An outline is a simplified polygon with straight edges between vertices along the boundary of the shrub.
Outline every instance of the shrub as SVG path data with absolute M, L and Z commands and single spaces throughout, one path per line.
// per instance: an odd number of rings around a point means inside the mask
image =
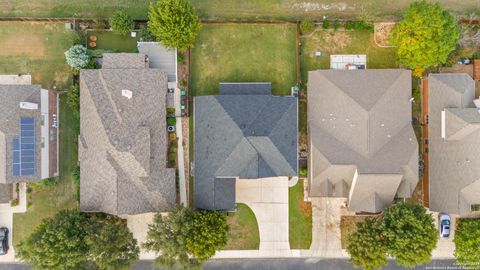
M 86 67 L 85 65 L 85 69 L 95 69 L 99 67 L 97 62 L 95 60 L 91 59 L 90 59 L 87 65 Z
M 175 108 L 170 107 L 168 108 L 167 109 L 167 113 L 170 114 L 174 114 L 175 112 Z
M 141 40 L 142 41 L 147 42 L 156 40 L 154 38 L 154 37 L 149 30 L 145 25 L 141 25 L 139 29 L 139 36 Z
M 16 199 L 12 199 L 10 202 L 10 206 L 15 207 L 13 206 L 18 206 L 19 202 L 19 200 L 17 197 Z
M 73 68 L 78 70 L 83 68 L 87 66 L 90 59 L 89 55 L 87 53 L 87 49 L 82 45 L 75 45 L 70 48 L 64 53 L 66 58 L 67 64 L 71 66 Z
M 337 21 L 335 21 L 333 25 L 334 32 L 335 31 L 337 31 L 339 29 L 340 25 L 341 24 Z
M 120 11 L 115 12 L 112 17 L 109 18 L 109 24 L 113 32 L 121 35 L 125 35 L 131 30 L 134 28 L 134 22 L 132 18 L 124 11 L 122 10 L 118 10 Z
M 472 59 L 480 59 L 480 51 L 473 53 L 472 57 L 474 58 Z
M 47 178 L 43 179 L 40 181 L 38 183 L 40 187 L 48 187 L 55 186 L 58 182 L 58 178 L 54 177 L 50 177 L 52 178 Z
M 347 21 L 345 24 L 345 28 L 346 30 L 350 30 L 354 28 L 354 23 L 350 21 Z
M 174 117 L 168 117 L 167 120 L 167 125 L 170 126 L 175 126 L 176 124 L 176 118 Z
M 169 150 L 170 153 L 177 153 L 177 147 L 175 146 L 171 146 Z
M 306 20 L 302 20 L 300 24 L 300 29 L 303 34 L 309 33 L 313 31 L 315 29 L 315 25 L 313 21 L 309 19 L 304 19 Z
M 80 168 L 79 166 L 75 166 L 72 171 L 71 174 L 72 180 L 76 186 L 79 186 L 80 182 Z
M 179 52 L 177 54 L 177 62 L 180 63 L 184 63 L 185 57 L 183 53 Z
M 330 25 L 328 21 L 324 20 L 326 21 L 323 21 L 322 26 L 322 28 L 326 30 L 327 29 L 328 29 Z
M 169 140 L 172 141 L 176 141 L 177 140 L 176 133 L 175 132 L 171 132 L 170 134 L 169 132 Z
M 308 174 L 308 168 L 304 167 L 305 168 L 300 168 L 299 173 L 301 176 L 307 176 Z
M 185 80 L 181 80 L 180 82 L 180 86 L 185 87 L 187 86 L 187 81 Z
M 105 20 L 101 19 L 95 19 L 93 20 L 91 25 L 92 29 L 97 30 L 103 30 L 105 29 L 107 25 Z
M 414 101 L 419 101 L 421 96 L 420 89 L 416 88 L 415 87 L 412 91 L 412 97 L 416 100 Z
M 170 161 L 173 165 L 176 161 L 177 157 L 177 153 L 169 153 L 168 156 L 169 163 Z

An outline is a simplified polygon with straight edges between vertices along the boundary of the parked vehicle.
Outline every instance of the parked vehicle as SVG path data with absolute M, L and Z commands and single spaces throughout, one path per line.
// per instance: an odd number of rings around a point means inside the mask
M 439 216 L 439 230 L 440 238 L 443 239 L 448 239 L 450 235 L 450 232 L 451 220 L 449 215 L 445 213 L 440 213 Z
M 9 231 L 8 228 L 4 227 L 3 227 L 1 228 L 0 229 L 0 255 L 4 255 L 8 253 L 9 248 L 8 239 L 8 235 Z

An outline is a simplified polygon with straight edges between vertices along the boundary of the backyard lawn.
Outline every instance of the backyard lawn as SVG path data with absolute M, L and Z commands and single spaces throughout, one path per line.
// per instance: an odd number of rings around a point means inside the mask
M 207 95 L 218 94 L 218 82 L 271 82 L 273 93 L 277 95 L 290 95 L 290 87 L 296 83 L 296 26 L 291 24 L 279 24 L 275 25 L 261 24 L 204 24 L 196 40 L 191 56 L 191 90 L 193 95 Z
M 90 37 L 93 36 L 97 37 L 96 44 L 95 48 L 88 46 L 89 49 L 98 49 L 109 50 L 117 52 L 129 52 L 131 53 L 138 52 L 137 47 L 137 43 L 139 40 L 139 36 L 137 33 L 137 37 L 131 37 L 130 33 L 126 35 L 119 35 L 114 33 L 110 31 L 89 31 L 87 37 L 89 39 L 87 43 L 91 42 L 90 41 Z
M 63 23 L 43 23 L 21 22 L 0 22 L 0 74 L 7 74 L 30 73 L 32 76 L 33 83 L 40 84 L 46 88 L 50 88 L 54 85 L 61 86 L 65 85 L 69 81 L 70 75 L 70 70 L 65 61 L 64 52 L 71 46 L 73 37 L 73 32 L 65 30 Z
M 74 124 L 74 119 L 70 110 L 66 105 L 65 100 L 66 96 L 62 95 L 60 101 L 60 147 L 59 151 L 61 157 L 59 166 L 60 174 L 59 181 L 57 185 L 50 187 L 34 188 L 32 194 L 32 204 L 28 209 L 26 213 L 14 214 L 13 239 L 14 246 L 31 234 L 36 227 L 41 223 L 42 219 L 53 216 L 60 210 L 65 209 L 78 207 L 77 194 L 76 188 L 71 178 L 71 171 L 76 162 L 77 156 L 76 134 L 73 128 Z
M 312 214 L 311 203 L 304 201 L 304 180 L 299 180 L 295 186 L 289 188 L 289 240 L 291 249 L 309 249 L 312 241 Z
M 227 250 L 252 250 L 259 249 L 260 242 L 258 224 L 255 216 L 253 212 L 247 205 L 238 203 L 236 212 L 228 214 L 227 218 L 227 222 L 230 228 L 227 237 L 228 241 L 226 246 L 222 249 Z

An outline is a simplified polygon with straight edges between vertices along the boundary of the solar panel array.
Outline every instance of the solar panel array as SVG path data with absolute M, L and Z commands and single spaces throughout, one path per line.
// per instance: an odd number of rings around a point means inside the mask
M 35 159 L 35 118 L 20 118 L 20 136 L 13 139 L 13 176 L 31 176 L 35 175 L 36 166 Z

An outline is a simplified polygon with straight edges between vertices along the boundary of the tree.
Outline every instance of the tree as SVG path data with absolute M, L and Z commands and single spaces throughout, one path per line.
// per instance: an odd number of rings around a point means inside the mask
M 430 4 L 423 0 L 411 4 L 406 10 L 403 15 L 403 19 L 393 28 L 390 38 L 390 42 L 397 47 L 397 52 L 399 63 L 408 67 L 414 70 L 414 75 L 420 78 L 426 68 L 433 66 L 434 67 L 446 62 L 450 53 L 455 49 L 457 41 L 459 37 L 459 29 L 453 16 L 437 4 Z
M 155 265 L 159 267 L 164 267 L 173 268 L 174 264 L 178 269 L 187 269 L 199 267 L 201 262 L 203 262 L 215 254 L 215 252 L 226 244 L 226 234 L 228 230 L 228 226 L 226 222 L 226 218 L 223 213 L 206 211 L 199 211 L 197 212 L 179 205 L 165 217 L 160 214 L 155 215 L 153 224 L 149 225 L 149 229 L 147 235 L 147 240 L 142 247 L 159 254 L 155 261 Z
M 228 227 L 225 214 L 219 212 L 201 211 L 193 212 L 193 217 L 192 232 L 187 237 L 187 248 L 191 254 L 195 256 L 198 260 L 202 262 L 207 260 L 214 255 L 216 251 L 220 249 L 227 244 L 227 237 Z
M 88 221 L 87 217 L 75 210 L 65 210 L 60 212 L 52 218 L 43 220 L 30 236 L 19 244 L 16 253 L 19 258 L 36 268 L 41 269 L 63 270 L 76 269 L 81 269 L 87 263 L 87 259 L 85 255 L 88 251 L 88 245 L 84 242 L 84 237 L 86 233 L 85 226 Z
M 397 263 L 406 267 L 412 267 L 430 262 L 431 260 L 431 251 L 435 248 L 438 236 L 432 217 L 421 205 L 413 205 L 402 203 L 398 203 L 385 209 L 383 218 L 380 227 L 390 256 L 395 257 Z
M 176 263 L 179 269 L 197 268 L 198 264 L 194 260 L 190 259 L 187 247 L 187 237 L 191 230 L 192 210 L 182 206 L 178 206 L 165 217 L 160 214 L 156 214 L 154 218 L 153 223 L 149 225 L 149 229 L 147 235 L 147 240 L 143 245 L 144 248 L 150 251 L 156 252 L 158 256 L 155 260 L 154 264 L 158 267 L 169 267 L 171 270 Z
M 109 24 L 113 32 L 121 35 L 125 35 L 131 30 L 134 28 L 134 22 L 132 18 L 126 12 L 122 10 L 119 10 L 113 14 L 109 19 Z
M 463 264 L 467 266 L 473 266 L 480 261 L 480 219 L 459 219 L 459 220 L 455 234 L 454 242 L 455 244 L 455 249 L 454 253 L 456 260 L 459 264 Z
M 77 70 L 81 69 L 87 66 L 89 62 L 90 58 L 87 53 L 87 49 L 82 45 L 75 45 L 70 48 L 64 53 L 66 58 L 67 64 L 71 66 L 73 68 Z
M 17 256 L 22 260 L 31 265 L 36 269 L 66 270 L 75 269 L 97 269 L 101 270 L 120 269 L 128 269 L 138 258 L 139 250 L 133 237 L 126 227 L 125 222 L 115 217 L 105 215 L 91 216 L 81 213 L 77 210 L 63 210 L 51 218 L 44 220 L 27 239 L 20 243 L 17 250 Z
M 200 28 L 200 24 L 199 19 L 194 9 L 187 0 L 157 0 L 156 6 L 152 3 L 150 3 L 148 28 L 154 37 L 165 46 L 171 48 L 176 48 L 181 51 L 183 51 L 193 46 L 197 34 Z
M 385 242 L 382 238 L 382 234 L 377 221 L 371 218 L 367 218 L 362 222 L 357 223 L 357 231 L 348 236 L 347 241 L 347 252 L 350 254 L 354 267 L 368 270 L 381 269 L 381 267 L 388 264 L 387 257 L 387 248 Z
M 128 269 L 138 260 L 139 249 L 136 241 L 131 233 L 126 226 L 125 221 L 112 216 L 100 217 L 92 217 L 91 224 L 89 227 L 89 232 L 86 237 L 85 241 L 89 247 L 89 259 L 95 263 L 99 269 L 107 270 Z

